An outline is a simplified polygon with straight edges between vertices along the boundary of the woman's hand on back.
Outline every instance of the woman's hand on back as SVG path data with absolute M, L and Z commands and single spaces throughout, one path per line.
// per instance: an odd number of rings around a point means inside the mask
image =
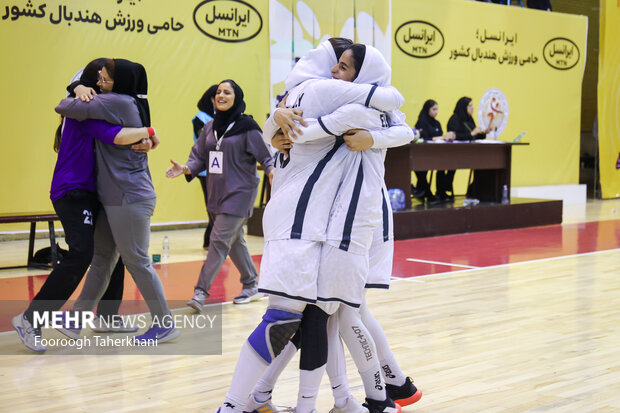
M 79 99 L 84 102 L 88 102 L 94 98 L 97 94 L 95 90 L 92 88 L 83 85 L 79 85 L 74 88 L 74 94 L 76 95 L 76 99 Z
M 274 136 L 271 141 L 271 145 L 278 150 L 283 153 L 288 157 L 288 150 L 293 147 L 291 140 L 286 137 L 283 133 L 281 129 L 279 129 Z
M 303 113 L 300 109 L 280 108 L 274 114 L 274 121 L 281 129 L 285 136 L 291 140 L 294 140 L 299 135 L 300 137 L 303 133 L 299 125 L 306 126 L 308 125 L 302 118 Z
M 286 108 L 286 101 L 288 97 L 288 93 L 287 92 L 277 105 L 278 108 Z
M 153 142 L 149 139 L 148 138 L 144 138 L 138 143 L 133 144 L 131 147 L 132 150 L 139 153 L 145 153 L 149 152 L 152 148 L 154 148 Z
M 370 148 L 374 144 L 374 140 L 370 132 L 366 130 L 362 129 L 354 129 L 347 131 L 344 135 L 344 140 L 348 148 L 353 151 L 363 151 Z
M 150 137 L 151 143 L 152 141 L 152 145 L 151 149 L 155 149 L 159 146 L 160 142 L 160 141 L 156 133 L 154 135 Z

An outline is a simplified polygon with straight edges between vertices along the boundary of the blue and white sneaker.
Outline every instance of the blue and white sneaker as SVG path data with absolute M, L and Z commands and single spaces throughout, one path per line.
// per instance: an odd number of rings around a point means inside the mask
M 241 413 L 244 411 L 235 405 L 229 402 L 225 402 L 222 406 L 219 407 L 216 413 Z
M 46 352 L 46 347 L 41 342 L 41 332 L 39 328 L 34 328 L 24 315 L 24 312 L 12 318 L 12 324 L 23 344 L 29 349 L 36 352 Z
M 74 339 L 78 339 L 80 336 L 82 328 L 72 321 L 67 323 L 66 316 L 66 312 L 62 314 L 62 323 L 63 327 L 55 329 L 68 337 Z
M 141 341 L 151 340 L 155 340 L 158 344 L 173 340 L 180 336 L 180 331 L 174 327 L 164 328 L 166 327 L 157 327 L 153 326 L 143 334 L 134 336 L 134 340 Z
M 272 404 L 271 399 L 271 391 L 265 392 L 258 392 L 255 389 L 250 395 L 247 403 L 244 409 L 245 412 L 256 413 L 277 413 L 278 409 Z M 264 400 L 266 395 L 266 400 L 260 401 L 257 397 L 259 394 L 255 393 L 260 393 L 260 394 Z
M 243 288 L 241 294 L 233 299 L 233 304 L 246 304 L 255 301 L 259 300 L 264 297 L 264 293 L 259 293 L 257 286 L 252 288 Z

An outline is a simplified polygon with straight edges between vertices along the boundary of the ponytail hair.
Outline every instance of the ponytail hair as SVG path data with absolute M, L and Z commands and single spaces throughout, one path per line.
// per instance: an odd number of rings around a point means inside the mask
M 55 134 L 55 136 L 53 148 L 56 153 L 58 153 L 60 148 L 61 141 L 62 135 L 62 129 L 63 125 L 64 117 L 60 116 L 60 123 L 57 128 Z

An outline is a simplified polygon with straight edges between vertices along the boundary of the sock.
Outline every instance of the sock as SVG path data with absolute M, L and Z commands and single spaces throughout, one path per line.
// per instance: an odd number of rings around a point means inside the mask
M 367 397 L 371 399 L 381 401 L 386 399 L 385 384 L 381 375 L 381 367 L 377 356 L 377 352 L 373 338 L 367 328 L 362 322 L 360 314 L 357 310 L 343 305 L 339 311 L 339 331 L 357 367 L 362 379 Z
M 406 379 L 391 350 L 384 331 L 376 319 L 370 312 L 364 300 L 360 309 L 360 313 L 362 321 L 367 328 L 375 342 L 377 352 L 385 382 L 389 384 L 399 386 L 404 384 Z
M 296 413 L 308 413 L 315 409 L 316 401 L 323 373 L 325 372 L 328 355 L 328 345 L 327 330 L 328 314 L 316 305 L 307 305 L 304 310 L 301 325 L 302 332 L 301 337 L 300 374 L 300 378 L 298 398 Z
M 404 384 L 406 380 L 406 378 L 404 374 L 400 368 L 393 354 L 390 349 L 389 355 L 380 361 L 381 365 L 383 374 L 385 378 L 385 382 L 392 385 L 400 386 Z
M 277 380 L 285 368 L 298 351 L 296 347 L 290 340 L 282 351 L 272 362 L 267 368 L 257 383 L 252 392 L 252 394 L 257 402 L 263 403 L 267 401 L 271 398 L 271 393 Z
M 240 354 L 233 376 L 231 386 L 226 396 L 226 402 L 231 404 L 242 411 L 248 399 L 249 395 L 257 381 L 266 369 L 268 365 L 256 352 L 246 340 L 243 345 Z
M 316 409 L 316 401 L 322 377 L 326 366 L 324 365 L 312 370 L 300 370 L 300 381 L 297 405 L 295 411 L 297 413 L 309 413 Z
M 334 407 L 341 408 L 345 406 L 348 400 L 351 396 L 349 386 L 348 379 L 346 375 L 343 376 L 329 377 L 333 395 L 334 399 Z
M 334 406 L 338 408 L 344 407 L 350 395 L 349 386 L 346 373 L 346 362 L 343 345 L 338 332 L 338 311 L 328 319 L 327 329 L 328 335 L 328 355 L 326 369 L 330 382 L 334 399 Z
M 380 368 L 374 367 L 369 370 L 365 371 L 358 371 L 361 377 L 364 384 L 365 393 L 367 398 L 378 401 L 384 401 L 387 397 L 385 389 L 385 384 L 381 375 Z

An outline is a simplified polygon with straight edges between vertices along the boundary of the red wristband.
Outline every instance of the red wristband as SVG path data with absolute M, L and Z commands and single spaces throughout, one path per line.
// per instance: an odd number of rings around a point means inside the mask
M 149 138 L 153 137 L 155 135 L 155 131 L 154 128 L 150 127 L 147 127 L 147 130 Z

